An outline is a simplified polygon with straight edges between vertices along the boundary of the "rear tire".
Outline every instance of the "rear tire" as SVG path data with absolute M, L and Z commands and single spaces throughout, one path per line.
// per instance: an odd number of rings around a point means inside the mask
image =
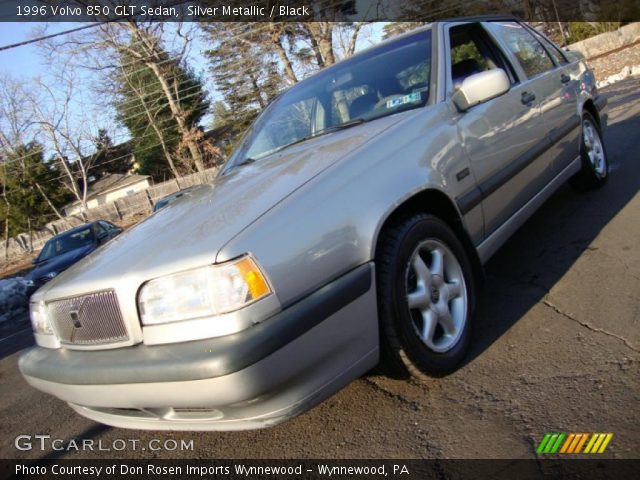
M 580 153 L 582 166 L 580 172 L 570 179 L 570 184 L 579 191 L 584 191 L 602 187 L 605 184 L 608 177 L 609 165 L 607 153 L 602 137 L 602 133 L 597 123 L 593 117 L 589 112 L 584 112 L 582 120 Z
M 445 222 L 432 215 L 420 213 L 399 220 L 385 229 L 376 256 L 377 279 L 383 370 L 398 376 L 425 379 L 429 376 L 443 376 L 455 370 L 464 358 L 469 344 L 472 319 L 476 298 L 475 281 L 469 256 L 454 232 Z

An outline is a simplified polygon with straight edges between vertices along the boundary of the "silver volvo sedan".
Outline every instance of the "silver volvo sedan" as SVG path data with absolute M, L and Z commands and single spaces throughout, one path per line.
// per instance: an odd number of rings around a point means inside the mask
M 319 72 L 280 95 L 259 116 L 215 181 L 172 203 L 53 279 L 32 296 L 31 315 L 37 345 L 22 355 L 19 368 L 30 385 L 66 401 L 78 413 L 99 422 L 126 428 L 186 430 L 231 430 L 267 427 L 304 412 L 377 365 L 381 357 L 390 370 L 408 377 L 442 376 L 458 367 L 468 347 L 483 264 L 565 180 L 579 189 L 599 187 L 607 180 L 608 166 L 602 134 L 607 119 L 605 99 L 597 93 L 594 77 L 580 55 L 562 50 L 531 28 L 511 18 L 478 18 L 438 22 L 381 44 Z

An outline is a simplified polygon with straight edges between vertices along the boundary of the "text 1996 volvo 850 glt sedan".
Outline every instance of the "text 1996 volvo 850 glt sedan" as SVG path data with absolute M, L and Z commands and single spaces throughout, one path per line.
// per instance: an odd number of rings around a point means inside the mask
M 287 90 L 263 111 L 213 183 L 201 187 L 163 209 L 46 284 L 32 297 L 31 314 L 37 345 L 20 358 L 20 369 L 30 385 L 65 400 L 80 414 L 103 423 L 130 428 L 226 430 L 267 427 L 306 410 L 376 365 L 381 355 L 395 370 L 418 377 L 447 374 L 459 365 L 468 346 L 482 265 L 499 247 L 565 180 L 584 190 L 602 185 L 607 178 L 608 164 L 601 134 L 606 122 L 606 103 L 596 89 L 593 75 L 580 55 L 564 52 L 531 28 L 507 17 L 438 22 L 386 42 L 324 70 Z

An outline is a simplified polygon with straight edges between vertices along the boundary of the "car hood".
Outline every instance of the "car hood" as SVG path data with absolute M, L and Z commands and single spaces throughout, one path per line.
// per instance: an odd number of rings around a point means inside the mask
M 75 249 L 47 260 L 38 264 L 27 274 L 26 278 L 35 281 L 52 272 L 60 273 L 79 260 L 87 255 L 97 247 L 94 245 L 87 245 L 83 247 Z
M 40 290 L 37 299 L 50 300 L 114 287 L 117 282 L 124 280 L 129 288 L 156 277 L 213 263 L 219 250 L 236 235 L 290 194 L 333 164 L 400 120 L 403 115 L 394 115 L 308 140 L 253 163 L 238 167 L 217 178 L 210 184 L 204 185 L 160 210 L 107 244 L 94 254 L 75 264 Z

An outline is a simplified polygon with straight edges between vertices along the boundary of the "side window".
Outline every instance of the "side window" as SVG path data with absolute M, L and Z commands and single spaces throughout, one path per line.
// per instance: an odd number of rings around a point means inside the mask
M 496 68 L 502 68 L 510 77 L 512 83 L 517 82 L 510 66 L 505 61 L 492 41 L 487 38 L 487 34 L 479 24 L 466 24 L 450 28 L 449 32 L 451 52 L 451 77 L 454 88 L 458 88 L 464 79 L 471 75 Z
M 558 47 L 537 32 L 533 31 L 535 37 L 542 43 L 557 65 L 564 65 L 568 63 L 567 59 Z
M 538 40 L 521 25 L 516 22 L 490 22 L 491 28 L 494 34 L 501 39 L 509 50 L 514 54 L 526 75 L 530 78 L 545 72 L 554 68 L 552 60 Z
M 100 221 L 98 222 L 105 230 L 109 231 L 114 229 L 114 226 L 104 221 Z
M 99 237 L 102 235 L 106 234 L 107 232 L 106 230 L 101 223 L 102 222 L 97 222 L 99 223 L 94 224 L 94 228 L 95 234 Z

